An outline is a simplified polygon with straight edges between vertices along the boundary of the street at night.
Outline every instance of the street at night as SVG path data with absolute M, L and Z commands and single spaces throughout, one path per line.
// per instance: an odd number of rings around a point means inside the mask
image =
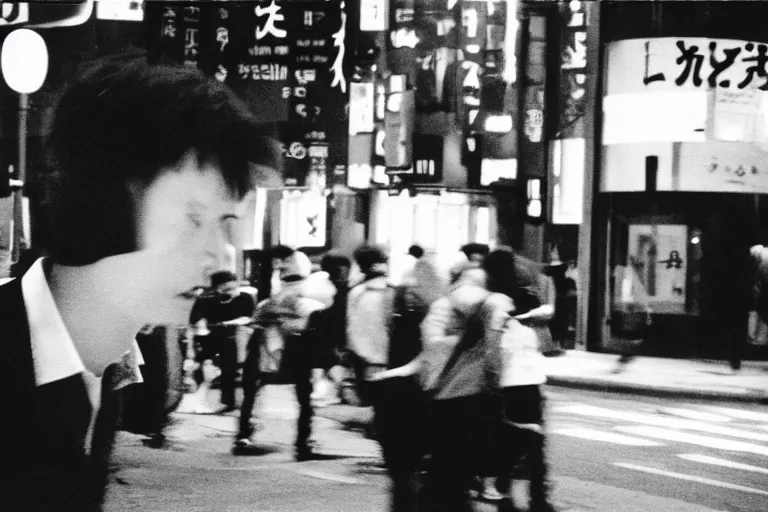
M 768 512 L 768 30 L 768 2 L 569 0 L 85 0 L 0 2 L 0 316 L 0 512 L 665 512 Z
M 768 505 L 768 487 L 765 476 L 768 472 L 768 409 L 757 404 L 654 398 L 547 387 L 549 445 L 555 504 L 565 511 L 727 511 L 731 512 L 764 511 Z M 179 510 L 369 512 L 386 510 L 388 478 L 379 465 L 379 446 L 353 427 L 365 422 L 370 411 L 341 405 L 320 408 L 315 423 L 319 451 L 331 460 L 296 463 L 292 458 L 292 445 L 295 433 L 295 403 L 290 386 L 268 386 L 259 404 L 263 429 L 254 436 L 267 453 L 254 457 L 235 457 L 229 453 L 236 424 L 236 417 L 175 414 L 170 449 L 155 450 L 145 447 L 136 436 L 124 434 L 117 452 L 117 468 L 106 509 L 117 512 L 135 510 L 175 511 Z M 516 482 L 515 493 L 519 508 L 525 510 L 526 482 Z M 478 504 L 478 511 L 495 510 L 491 504 Z

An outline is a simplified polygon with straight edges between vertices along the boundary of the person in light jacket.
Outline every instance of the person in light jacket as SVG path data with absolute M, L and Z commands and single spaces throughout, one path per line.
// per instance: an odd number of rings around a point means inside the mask
M 495 310 L 509 310 L 512 306 L 510 299 L 502 295 L 489 293 L 484 287 L 485 277 L 477 262 L 464 261 L 452 269 L 452 283 L 448 294 L 433 303 L 421 326 L 423 346 L 422 352 L 408 364 L 377 375 L 377 379 L 384 380 L 418 374 L 422 386 L 433 399 L 430 406 L 431 418 L 420 427 L 425 429 L 431 455 L 422 492 L 422 503 L 430 510 L 445 512 L 468 512 L 475 509 L 469 492 L 482 465 L 480 456 L 487 450 L 484 437 L 489 430 L 488 400 L 480 386 L 465 370 L 468 360 L 459 357 L 448 372 L 444 371 L 458 344 L 467 337 L 477 343 L 478 352 L 492 349 L 483 341 L 494 339 L 492 320 Z M 482 357 L 488 361 L 491 372 L 499 372 L 492 367 L 500 362 L 497 354 Z
M 535 300 L 524 298 L 528 291 L 521 288 L 526 269 L 516 267 L 517 257 L 511 248 L 501 247 L 491 252 L 482 264 L 487 276 L 487 289 L 512 299 L 512 308 L 496 310 L 495 325 L 502 333 L 499 340 L 499 348 L 501 363 L 498 382 L 503 403 L 505 422 L 491 423 L 488 438 L 497 441 L 500 445 L 490 447 L 485 474 L 495 471 L 497 476 L 496 487 L 504 494 L 509 495 L 512 467 L 508 464 L 520 459 L 520 455 L 527 455 L 527 463 L 530 473 L 530 512 L 555 512 L 550 500 L 545 450 L 544 417 L 545 399 L 540 386 L 546 382 L 544 357 L 540 350 L 539 329 L 525 325 L 549 316 L 548 304 L 535 306 Z M 510 496 L 498 501 L 498 512 L 512 512 L 516 510 Z M 527 311 L 516 305 L 526 302 L 532 307 Z

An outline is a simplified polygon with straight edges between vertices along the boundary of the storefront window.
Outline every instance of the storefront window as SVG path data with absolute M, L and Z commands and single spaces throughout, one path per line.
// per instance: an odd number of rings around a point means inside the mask
M 687 241 L 689 228 L 685 225 L 629 224 L 625 247 L 626 259 L 623 265 L 617 265 L 614 269 L 614 309 L 627 312 L 642 311 L 671 314 L 684 314 L 686 310 Z
M 685 223 L 675 216 L 624 216 L 618 215 L 612 224 L 612 256 L 607 277 L 610 283 L 611 297 L 609 303 L 610 311 L 608 324 L 610 333 L 605 342 L 607 348 L 621 348 L 622 340 L 649 341 L 653 325 L 674 325 L 667 322 L 682 320 L 684 325 L 700 314 L 701 251 L 700 246 L 702 235 L 699 227 Z
M 326 246 L 327 222 L 327 198 L 323 191 L 312 190 L 306 191 L 294 190 L 284 192 L 280 202 L 280 243 L 286 245 L 294 247 L 322 247 Z
M 490 216 L 490 208 L 480 206 L 475 208 L 476 214 L 476 221 L 474 242 L 491 245 Z
M 379 191 L 377 198 L 377 217 L 374 239 L 377 244 L 386 246 L 390 249 L 392 274 L 397 274 L 403 264 L 402 260 L 412 244 L 418 244 L 428 252 L 433 252 L 438 265 L 446 267 L 454 262 L 460 247 L 469 242 L 492 243 L 495 238 L 492 234 L 491 225 L 495 225 L 495 207 L 489 204 L 481 205 L 472 204 L 472 197 L 466 193 L 448 192 L 417 193 L 413 198 L 407 191 L 397 195 L 390 195 L 390 191 Z

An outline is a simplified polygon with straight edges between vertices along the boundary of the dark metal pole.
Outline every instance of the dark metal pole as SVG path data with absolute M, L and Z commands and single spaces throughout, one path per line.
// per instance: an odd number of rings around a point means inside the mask
M 11 258 L 11 262 L 15 264 L 19 261 L 22 240 L 24 240 L 23 213 L 24 209 L 23 202 L 23 189 L 26 177 L 27 143 L 27 120 L 29 104 L 29 99 L 28 94 L 22 93 L 19 96 L 18 129 L 18 168 L 16 181 L 12 181 L 13 195 L 14 199 L 13 204 L 13 240 Z M 25 244 L 28 244 L 29 240 L 25 240 Z

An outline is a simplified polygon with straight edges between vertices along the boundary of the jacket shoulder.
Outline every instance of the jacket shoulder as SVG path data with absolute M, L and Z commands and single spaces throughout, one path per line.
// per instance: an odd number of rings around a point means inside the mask
M 473 285 L 465 285 L 457 288 L 452 291 L 449 296 L 450 301 L 454 307 L 464 312 L 470 311 L 485 300 L 489 296 L 489 292 L 485 289 L 481 287 Z

